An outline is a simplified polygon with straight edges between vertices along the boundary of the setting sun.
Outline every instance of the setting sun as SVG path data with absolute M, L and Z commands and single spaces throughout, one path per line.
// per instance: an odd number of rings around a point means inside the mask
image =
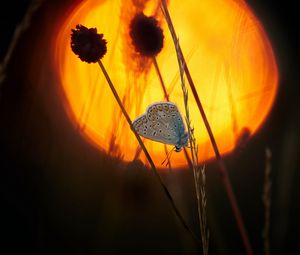
M 97 28 L 107 41 L 107 53 L 102 60 L 132 120 L 144 113 L 148 106 L 153 103 L 164 101 L 164 93 L 151 60 L 141 56 L 135 52 L 129 34 L 129 25 L 133 17 L 140 12 L 153 16 L 159 21 L 164 33 L 164 47 L 156 58 L 165 83 L 171 102 L 176 103 L 183 117 L 185 112 L 175 48 L 169 31 L 159 6 L 159 1 L 88 0 L 80 2 L 64 18 L 55 39 L 54 52 L 54 61 L 63 93 L 62 101 L 74 125 L 83 136 L 103 152 L 130 161 L 138 157 L 146 163 L 144 155 L 140 152 L 138 144 L 115 100 L 98 65 L 82 63 L 72 52 L 70 46 L 70 31 L 78 24 Z M 184 1 L 169 0 L 169 10 L 186 60 L 221 153 L 226 154 L 233 150 L 244 134 L 253 135 L 260 127 L 270 112 L 276 95 L 278 83 L 278 71 L 272 48 L 261 24 L 243 0 L 236 1 L 228 0 L 188 0 Z M 204 161 L 214 157 L 214 153 L 194 98 L 189 92 L 189 105 L 192 123 L 199 148 L 199 160 Z M 158 167 L 166 157 L 166 152 L 163 144 L 145 139 L 145 144 Z M 183 152 L 172 154 L 172 167 L 177 168 L 187 166 L 187 161 Z M 169 152 L 173 146 L 168 146 Z

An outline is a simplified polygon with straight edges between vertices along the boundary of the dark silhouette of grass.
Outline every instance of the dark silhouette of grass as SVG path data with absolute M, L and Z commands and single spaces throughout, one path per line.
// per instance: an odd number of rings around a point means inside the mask
M 189 112 L 188 97 L 188 91 L 185 84 L 184 73 L 184 63 L 179 50 L 179 40 L 173 37 L 174 42 L 175 46 L 179 69 L 180 71 L 181 85 L 183 96 L 185 111 L 185 118 L 188 130 L 190 150 L 191 151 L 192 159 L 191 161 L 195 187 L 197 202 L 197 207 L 200 229 L 202 244 L 202 250 L 204 255 L 208 255 L 209 243 L 209 232 L 207 224 L 206 205 L 207 203 L 205 187 L 206 182 L 205 167 L 199 167 L 198 152 L 198 145 L 196 139 L 194 135 L 194 129 L 192 126 Z
M 19 40 L 19 39 L 22 35 L 30 26 L 32 17 L 40 7 L 44 1 L 45 0 L 32 0 L 20 24 L 16 27 L 14 32 L 13 37 L 9 45 L 9 47 L 0 66 L 0 86 L 2 85 L 1 84 L 4 80 L 6 76 L 5 73 L 7 66 L 10 61 L 13 52 Z
M 104 66 L 101 61 L 99 59 L 98 63 L 102 71 L 117 102 L 130 127 L 135 136 L 139 143 L 150 165 L 151 169 L 162 188 L 176 215 L 184 227 L 197 243 L 198 239 L 191 229 L 188 226 L 176 205 L 171 195 L 161 178 L 157 171 L 156 167 L 139 134 L 137 133 L 127 112 L 123 105 L 121 100 L 118 95 L 117 91 L 116 91 L 112 82 Z
M 240 210 L 237 203 L 235 195 L 233 191 L 232 187 L 226 167 L 220 153 L 212 131 L 204 110 L 191 76 L 179 43 L 176 34 L 168 9 L 166 1 L 162 0 L 161 3 L 161 8 L 166 20 L 173 39 L 175 47 L 180 58 L 183 64 L 184 71 L 188 81 L 190 85 L 191 90 L 195 99 L 199 110 L 207 131 L 217 159 L 219 167 L 219 172 L 223 182 L 235 219 L 246 251 L 248 255 L 252 255 L 253 251 L 241 214 Z M 176 46 L 178 42 L 178 48 Z
M 272 169 L 271 162 L 272 156 L 271 152 L 269 148 L 266 148 L 265 155 L 266 160 L 265 165 L 265 174 L 264 179 L 263 192 L 262 199 L 264 207 L 264 225 L 262 235 L 263 240 L 264 244 L 264 254 L 266 255 L 270 255 L 270 225 L 271 197 L 271 191 L 272 183 L 270 175 L 271 173 L 271 167 Z
M 166 88 L 161 72 L 159 66 L 157 62 L 156 57 L 153 57 L 153 63 L 157 74 L 163 91 L 165 100 L 169 102 L 170 102 L 169 95 L 169 94 Z M 192 168 L 192 162 L 188 153 L 185 147 L 183 149 L 189 167 Z M 168 164 L 170 167 L 171 162 L 168 158 Z M 167 154 L 166 146 L 165 144 L 166 156 Z

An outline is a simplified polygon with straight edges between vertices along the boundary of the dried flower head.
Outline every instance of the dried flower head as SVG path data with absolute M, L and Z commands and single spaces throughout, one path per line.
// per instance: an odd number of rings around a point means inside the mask
M 106 45 L 107 43 L 105 39 L 103 39 L 103 34 L 98 34 L 96 28 L 88 28 L 82 25 L 78 24 L 76 27 L 76 29 L 72 29 L 71 40 L 71 47 L 73 52 L 83 61 L 90 63 L 94 63 L 101 59 L 106 53 L 107 49 Z
M 147 17 L 142 13 L 138 13 L 132 20 L 130 26 L 130 35 L 132 39 L 132 42 L 137 52 L 144 56 L 154 56 L 158 54 L 161 50 L 163 46 L 163 38 L 164 40 L 163 30 L 159 27 L 158 22 L 154 17 Z

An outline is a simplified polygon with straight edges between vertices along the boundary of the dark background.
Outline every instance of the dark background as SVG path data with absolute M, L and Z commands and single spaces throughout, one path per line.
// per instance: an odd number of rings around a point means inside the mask
M 73 1 L 45 1 L 34 16 L 30 26 L 19 40 L 6 71 L 6 78 L 0 88 L 0 203 L 1 207 L 0 220 L 0 254 L 29 253 L 36 254 L 196 254 L 199 250 L 178 222 L 153 175 L 137 162 L 126 165 L 102 155 L 90 145 L 86 144 L 69 122 L 54 88 L 55 81 L 49 58 L 51 35 L 59 16 Z M 296 3 L 285 4 L 269 0 L 261 1 L 250 0 L 249 4 L 262 22 L 273 46 L 280 71 L 280 83 L 278 95 L 273 109 L 263 128 L 255 135 L 243 150 L 226 157 L 226 164 L 230 170 L 231 179 L 255 253 L 263 254 L 263 245 L 261 234 L 263 223 L 263 208 L 261 199 L 265 164 L 265 147 L 270 147 L 272 155 L 271 254 L 297 254 L 300 228 L 299 177 L 300 126 L 299 109 L 299 46 L 298 16 Z M 214 162 L 206 165 L 207 173 L 208 214 L 211 236 L 210 254 L 245 254 Z M 192 229 L 198 234 L 192 175 L 187 171 L 161 174 Z M 1 4 L 1 25 L 0 58 L 4 57 L 16 26 L 22 20 L 29 1 L 11 0 Z

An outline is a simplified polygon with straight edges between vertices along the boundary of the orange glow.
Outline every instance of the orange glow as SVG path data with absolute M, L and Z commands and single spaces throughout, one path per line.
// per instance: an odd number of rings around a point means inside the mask
M 72 12 L 65 17 L 55 41 L 55 64 L 64 94 L 66 109 L 78 130 L 92 143 L 105 153 L 120 157 L 127 161 L 133 160 L 137 152 L 138 144 L 119 108 L 97 64 L 87 64 L 80 61 L 72 52 L 70 46 L 70 30 L 80 23 L 88 27 L 96 27 L 99 33 L 103 33 L 107 41 L 108 52 L 103 60 L 109 74 L 132 120 L 143 113 L 150 103 L 164 101 L 163 91 L 151 61 L 140 57 L 133 50 L 128 31 L 129 22 L 136 13 L 143 10 L 146 15 L 155 15 L 164 29 L 164 48 L 157 58 L 171 101 L 177 104 L 182 114 L 184 114 L 183 101 L 175 50 L 171 37 L 158 5 L 159 1 L 133 0 L 89 0 L 80 2 Z M 169 0 L 169 10 L 192 76 L 220 150 L 222 154 L 232 151 L 242 132 L 246 128 L 253 135 L 263 123 L 271 108 L 276 95 L 278 79 L 278 70 L 271 46 L 258 20 L 242 0 Z M 197 141 L 199 145 L 199 160 L 204 161 L 212 158 L 214 154 L 196 104 L 191 93 L 189 93 L 189 107 Z M 159 143 L 145 140 L 145 144 L 158 167 L 166 156 L 164 146 Z M 172 154 L 172 167 L 181 167 L 187 165 L 184 152 Z M 142 152 L 139 157 L 145 162 L 147 162 Z

